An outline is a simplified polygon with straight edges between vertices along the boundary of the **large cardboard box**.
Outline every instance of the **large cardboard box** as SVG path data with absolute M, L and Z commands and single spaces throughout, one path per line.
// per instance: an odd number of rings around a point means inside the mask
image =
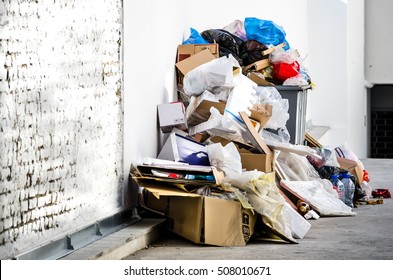
M 168 229 L 177 234 L 197 244 L 204 244 L 220 246 L 245 246 L 254 232 L 254 228 L 257 216 L 249 210 L 242 207 L 240 202 L 213 197 L 201 196 L 197 194 L 184 192 L 179 190 L 162 185 L 142 183 L 143 192 L 142 206 L 150 210 L 161 211 L 168 219 Z

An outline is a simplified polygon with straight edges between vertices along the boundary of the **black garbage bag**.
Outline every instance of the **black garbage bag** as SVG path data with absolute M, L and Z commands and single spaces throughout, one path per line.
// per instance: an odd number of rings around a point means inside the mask
M 233 56 L 239 63 L 242 67 L 244 65 L 240 57 L 245 53 L 244 42 L 242 39 L 231 33 L 225 30 L 221 29 L 210 29 L 202 32 L 201 35 L 204 39 L 210 43 L 217 43 L 219 46 L 219 53 L 220 57 L 225 56 L 232 54 Z
M 269 48 L 262 43 L 255 40 L 249 40 L 244 43 L 244 49 L 245 51 L 241 54 L 241 58 L 245 66 L 249 65 L 257 61 L 269 58 L 269 55 L 262 55 L 262 51 L 266 50 Z

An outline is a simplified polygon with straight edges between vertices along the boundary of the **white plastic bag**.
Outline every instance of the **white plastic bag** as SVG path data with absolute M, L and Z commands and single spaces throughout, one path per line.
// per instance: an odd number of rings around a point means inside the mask
M 305 201 L 309 203 L 312 208 L 319 212 L 321 216 L 353 216 L 357 213 L 352 212 L 352 208 L 346 205 L 338 198 L 327 192 L 323 186 L 320 182 L 316 180 L 308 181 L 296 181 L 282 180 L 280 183 L 283 187 L 288 188 L 302 197 Z
M 265 124 L 265 128 L 277 129 L 282 128 L 286 128 L 286 124 L 289 118 L 289 114 L 288 112 L 289 108 L 289 104 L 287 99 L 283 99 L 278 91 L 275 87 L 264 87 L 258 86 L 256 90 L 256 99 L 255 104 L 271 104 L 273 107 L 272 111 L 272 115 L 269 119 L 267 123 Z
M 183 80 L 184 87 L 183 87 L 185 94 L 190 95 L 199 95 L 206 90 L 212 91 L 215 88 L 219 87 L 224 89 L 227 88 L 231 88 L 234 86 L 233 81 L 233 67 L 241 67 L 235 58 L 231 54 L 227 57 L 224 56 L 210 61 L 199 66 L 188 72 L 185 76 Z
M 233 142 L 229 142 L 225 147 L 220 143 L 211 144 L 206 146 L 208 155 L 209 155 L 210 164 L 215 167 L 220 171 L 224 172 L 226 176 L 236 176 L 236 174 L 240 174 L 242 171 L 242 167 L 240 155 L 236 147 Z
M 246 171 L 231 177 L 224 178 L 225 184 L 229 184 L 230 186 L 239 188 L 241 190 L 246 191 L 246 195 L 250 203 L 254 208 L 256 212 L 262 215 L 264 222 L 270 224 L 268 225 L 279 232 L 287 238 L 293 240 L 291 225 L 292 221 L 290 217 L 283 210 L 285 206 L 285 200 L 280 193 L 276 185 L 275 174 L 271 173 L 266 174 L 260 171 L 255 170 L 253 171 Z

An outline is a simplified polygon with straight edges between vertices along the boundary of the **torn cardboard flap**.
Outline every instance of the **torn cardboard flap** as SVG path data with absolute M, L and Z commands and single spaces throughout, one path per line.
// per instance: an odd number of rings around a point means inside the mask
M 260 125 L 258 132 L 261 131 L 268 121 L 272 115 L 272 112 L 273 108 L 271 104 L 254 104 L 250 111 L 251 111 L 251 113 L 250 118 L 258 121 Z
M 247 77 L 253 81 L 259 86 L 274 86 L 274 84 L 266 80 L 263 74 L 259 72 L 249 72 L 247 75 Z
M 190 57 L 179 62 L 175 64 L 177 68 L 184 76 L 190 71 L 201 65 L 217 58 L 209 51 L 211 50 L 206 49 L 194 55 L 190 56 Z
M 203 122 L 207 121 L 210 117 L 211 113 L 210 111 L 211 107 L 213 107 L 217 109 L 220 113 L 221 114 L 223 114 L 226 106 L 226 103 L 221 101 L 217 102 L 208 100 L 202 100 L 200 103 L 191 114 L 187 119 L 187 125 L 190 127 L 195 126 Z
M 265 143 L 252 124 L 246 112 L 239 112 L 240 115 L 246 126 L 248 134 L 250 135 L 249 140 L 251 141 L 255 148 L 257 148 L 261 152 L 268 155 L 272 155 L 272 151 L 269 148 Z
M 339 163 L 340 167 L 341 168 L 350 172 L 354 175 L 355 175 L 359 184 L 361 184 L 363 181 L 363 170 L 359 163 L 355 161 L 346 158 L 338 157 L 337 155 L 337 162 Z

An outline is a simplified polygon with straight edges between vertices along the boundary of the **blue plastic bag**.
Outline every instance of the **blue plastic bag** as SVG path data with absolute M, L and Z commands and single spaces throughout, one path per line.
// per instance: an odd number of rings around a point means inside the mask
M 189 38 L 182 43 L 183 45 L 188 44 L 209 44 L 209 42 L 208 42 L 200 35 L 198 31 L 192 28 L 190 28 L 191 34 Z
M 244 25 L 246 31 L 246 35 L 248 40 L 255 40 L 261 42 L 267 46 L 271 45 L 275 46 L 285 42 L 284 50 L 290 49 L 289 43 L 285 40 L 286 34 L 284 30 L 281 26 L 276 25 L 273 21 L 267 20 L 263 20 L 255 18 L 249 17 L 250 18 L 245 18 Z

